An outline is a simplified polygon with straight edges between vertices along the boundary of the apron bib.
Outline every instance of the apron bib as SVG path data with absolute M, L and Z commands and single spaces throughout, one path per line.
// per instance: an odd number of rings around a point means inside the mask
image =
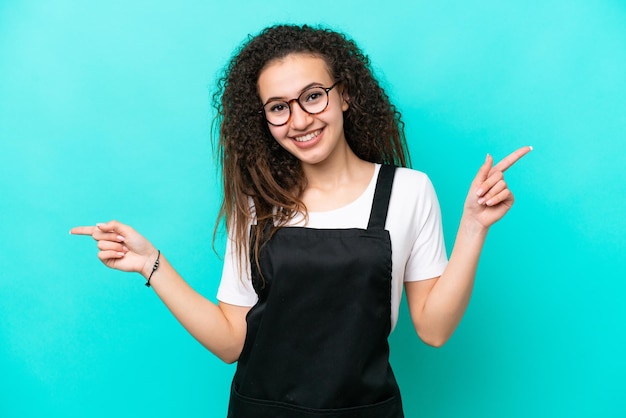
M 387 340 L 391 325 L 391 242 L 389 234 L 384 228 L 395 169 L 386 165 L 380 167 L 369 223 L 367 229 L 318 229 L 299 227 L 283 227 L 262 247 L 259 260 L 261 275 L 252 261 L 252 283 L 260 299 L 247 315 L 247 335 L 233 381 L 228 418 L 303 418 L 314 417 L 337 418 L 402 418 L 403 414 L 398 386 L 388 361 L 389 349 Z

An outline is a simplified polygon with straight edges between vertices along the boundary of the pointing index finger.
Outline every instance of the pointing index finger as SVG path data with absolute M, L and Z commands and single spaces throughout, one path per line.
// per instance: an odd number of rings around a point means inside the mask
M 95 232 L 96 228 L 95 226 L 78 226 L 80 227 L 75 227 L 70 229 L 70 234 L 75 235 L 91 235 Z
M 491 172 L 496 171 L 500 171 L 504 172 L 514 164 L 525 155 L 534 149 L 530 146 L 526 146 L 517 150 L 510 154 L 499 162 L 492 168 Z

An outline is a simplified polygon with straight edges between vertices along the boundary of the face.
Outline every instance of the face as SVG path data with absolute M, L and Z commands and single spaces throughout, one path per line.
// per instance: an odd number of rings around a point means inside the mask
M 305 54 L 292 54 L 280 60 L 271 61 L 261 72 L 258 81 L 258 90 L 262 103 L 277 99 L 289 103 L 291 116 L 286 125 L 278 126 L 268 125 L 271 133 L 277 142 L 304 164 L 316 164 L 327 163 L 341 156 L 348 148 L 343 129 L 343 112 L 348 109 L 347 97 L 343 93 L 343 86 L 339 84 L 328 92 L 328 106 L 323 112 L 313 115 L 304 111 L 297 101 L 290 101 L 299 97 L 306 90 L 312 87 L 330 88 L 336 81 L 331 76 L 325 61 L 321 58 Z

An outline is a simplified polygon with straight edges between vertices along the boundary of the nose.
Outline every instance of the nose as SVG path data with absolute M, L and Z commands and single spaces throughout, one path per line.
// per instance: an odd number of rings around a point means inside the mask
M 290 106 L 291 118 L 290 122 L 293 127 L 298 130 L 302 130 L 308 126 L 312 121 L 312 115 L 311 115 L 303 109 L 299 101 L 293 99 L 289 104 Z

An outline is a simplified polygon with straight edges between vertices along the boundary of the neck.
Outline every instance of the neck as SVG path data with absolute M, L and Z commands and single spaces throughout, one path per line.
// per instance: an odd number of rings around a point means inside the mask
M 303 171 L 307 181 L 306 189 L 332 189 L 336 188 L 342 184 L 351 182 L 358 178 L 362 177 L 364 173 L 370 173 L 372 164 L 359 158 L 346 143 L 343 152 L 336 152 L 333 156 L 333 158 L 317 164 L 303 164 Z
M 333 157 L 332 161 L 325 161 L 321 164 L 309 165 L 303 165 L 307 183 L 305 189 L 300 197 L 307 211 L 318 212 L 333 210 L 343 207 L 357 199 L 367 187 L 372 179 L 375 164 L 359 159 L 350 149 L 339 158 Z

